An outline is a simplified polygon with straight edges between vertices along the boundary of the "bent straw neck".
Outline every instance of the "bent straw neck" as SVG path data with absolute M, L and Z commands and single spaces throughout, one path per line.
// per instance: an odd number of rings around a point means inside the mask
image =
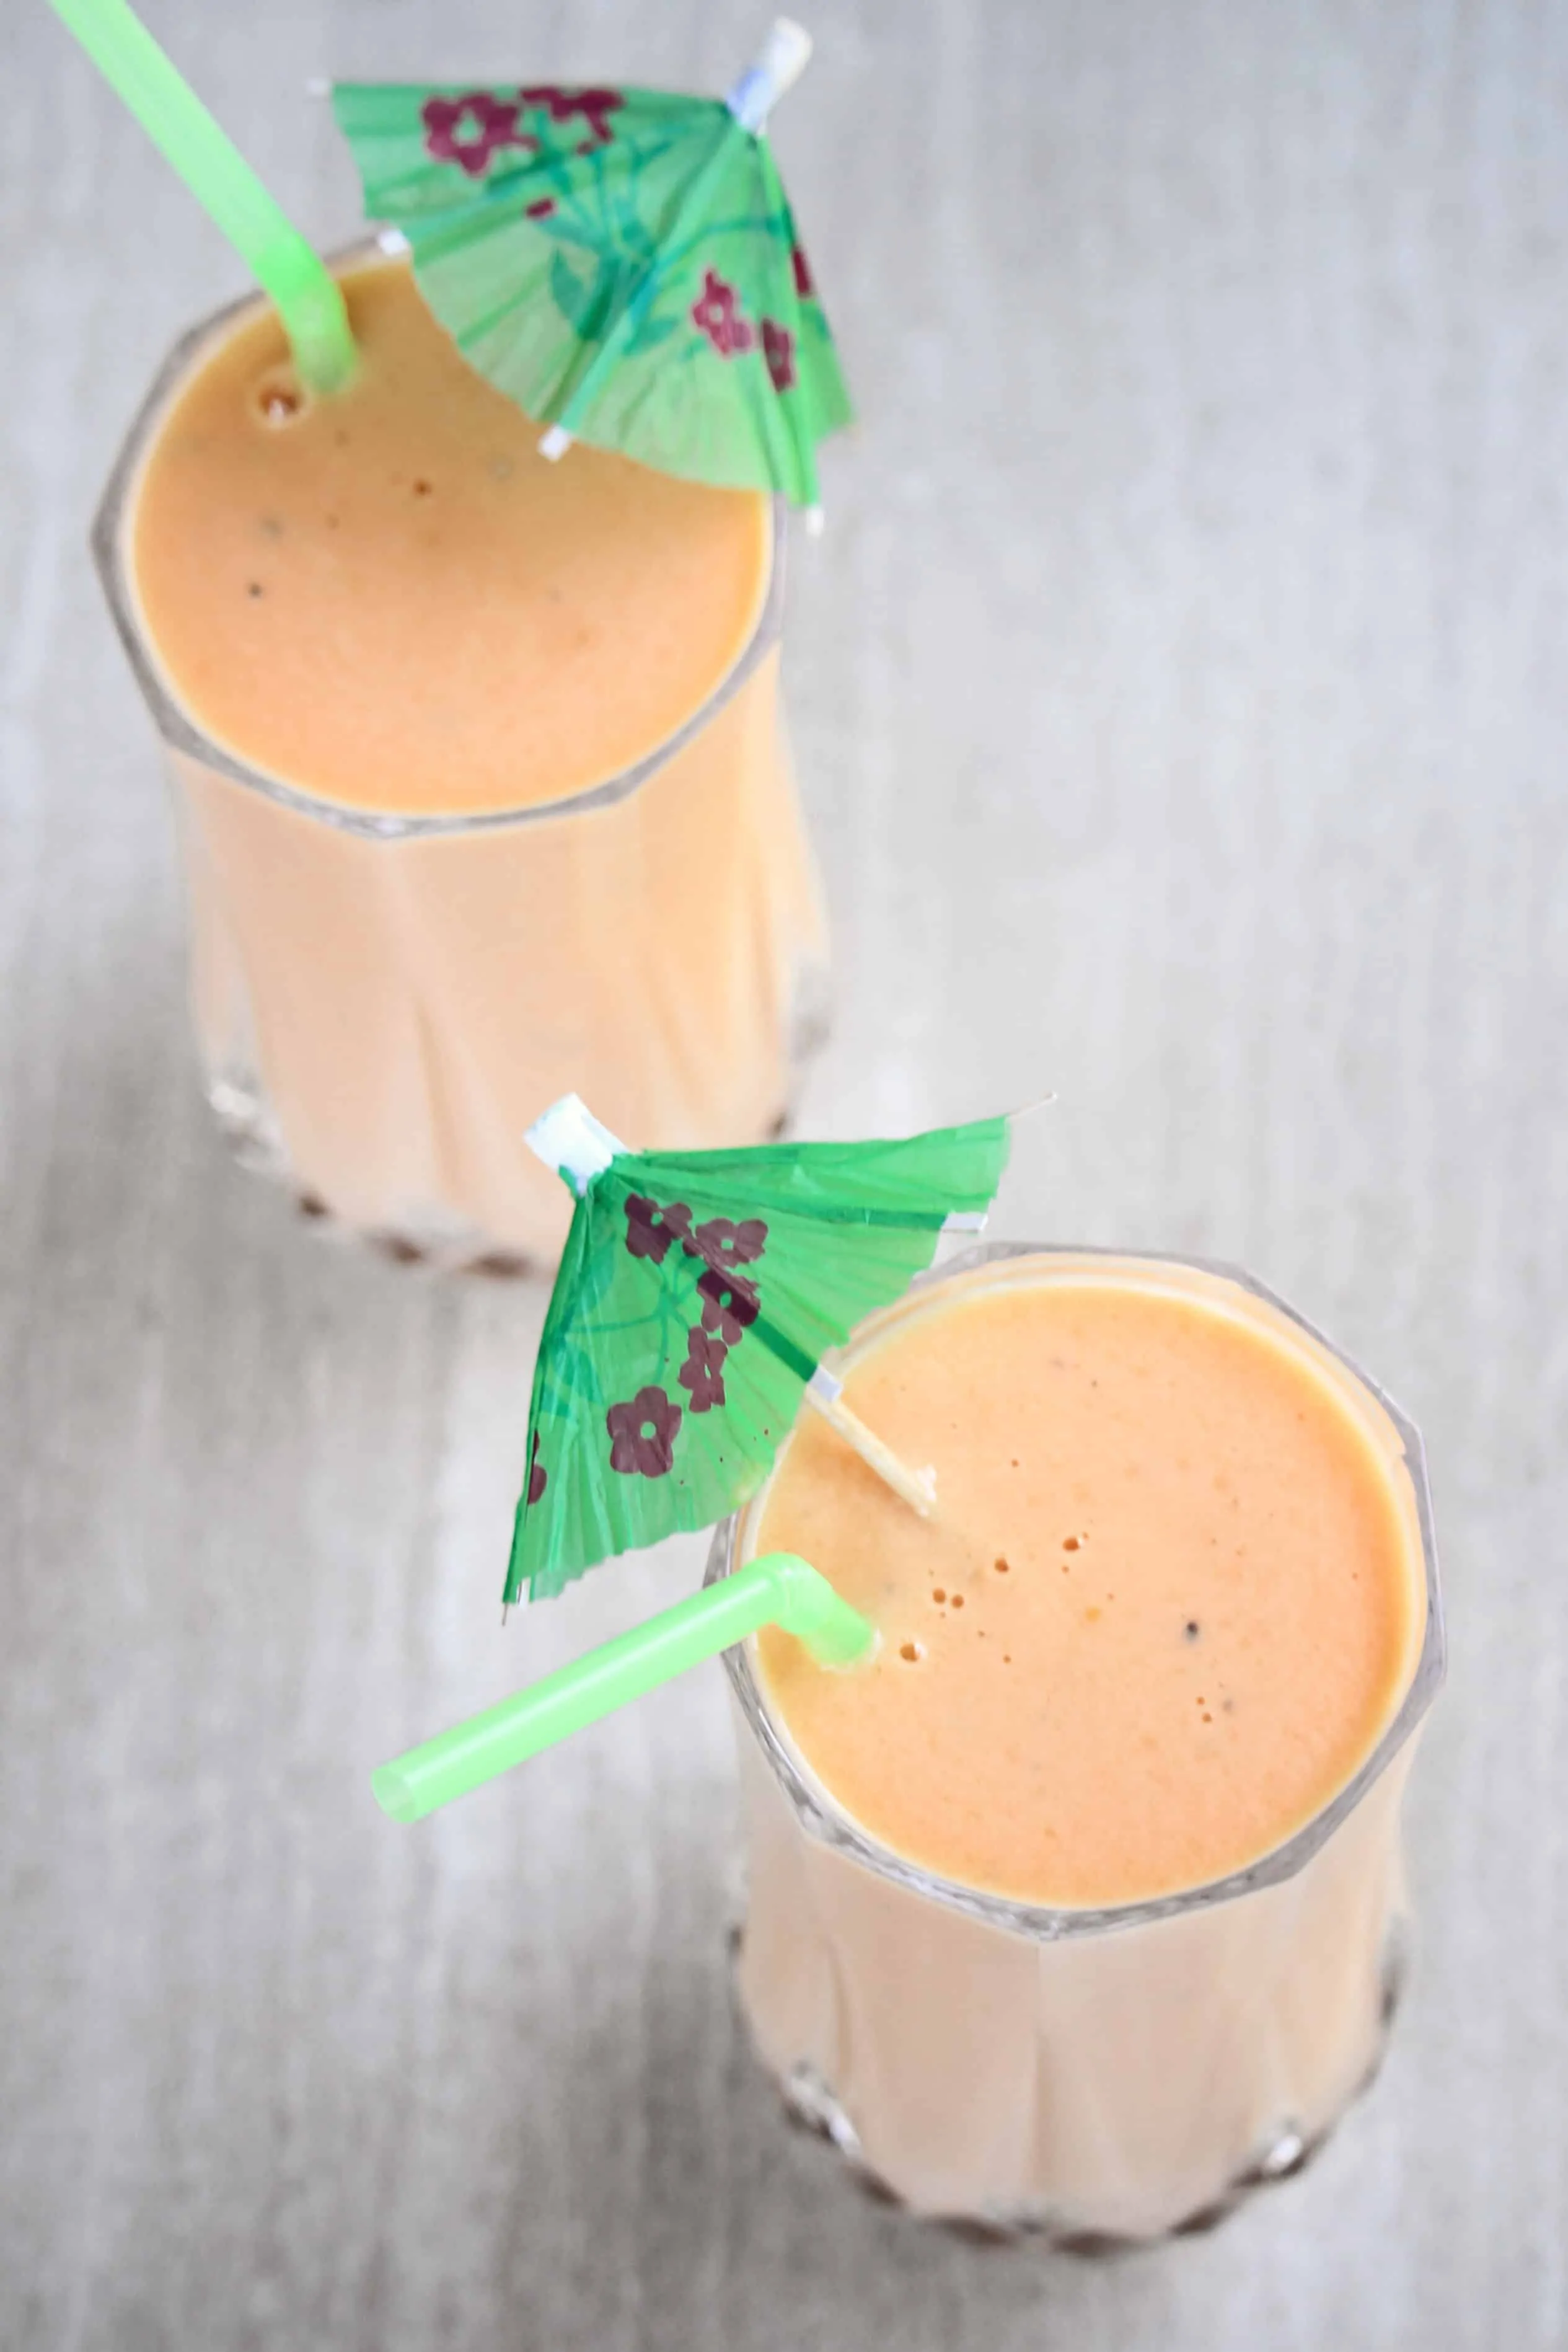
M 798 1638 L 820 1665 L 846 1666 L 866 1659 L 874 1652 L 878 1638 L 874 1625 L 841 1599 L 829 1580 L 798 1554 L 780 1552 L 762 1556 L 734 1573 L 743 1577 L 752 1571 L 771 1593 L 771 1614 L 759 1622 L 773 1622 Z
M 57 14 L 277 306 L 302 383 L 314 394 L 329 394 L 344 388 L 357 371 L 357 356 L 340 287 L 124 0 L 52 0 Z
M 252 265 L 258 282 L 274 301 L 287 333 L 301 384 L 318 395 L 328 396 L 346 389 L 358 373 L 359 359 L 340 285 L 305 238 L 289 226 L 287 245 L 280 239 Z
M 827 1667 L 844 1667 L 872 1656 L 879 1641 L 874 1626 L 840 1598 L 824 1578 L 796 1554 L 767 1554 L 471 1719 L 377 1769 L 371 1780 L 376 1801 L 392 1818 L 410 1822 L 486 1782 L 771 1623 L 789 1631 Z

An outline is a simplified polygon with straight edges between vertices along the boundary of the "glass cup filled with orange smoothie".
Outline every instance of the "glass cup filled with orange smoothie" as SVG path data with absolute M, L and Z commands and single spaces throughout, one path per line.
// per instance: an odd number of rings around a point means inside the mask
M 937 1514 L 916 1517 L 810 1415 L 793 1432 L 758 1501 L 718 1534 L 709 1580 L 758 1550 L 799 1550 L 880 1628 L 872 1666 L 835 1674 L 776 1629 L 728 1657 L 740 1727 L 749 1885 L 737 1985 L 757 2047 L 796 2116 L 829 2136 L 869 2181 L 923 2214 L 1084 2242 L 1145 2239 L 1218 2217 L 1249 2189 L 1297 2168 L 1377 2065 L 1397 1991 L 1403 1904 L 1398 1817 L 1416 1728 L 1443 1675 L 1443 1631 L 1421 1442 L 1396 1407 L 1324 1339 L 1247 1276 L 1187 1261 L 1021 1245 L 971 1251 L 862 1327 L 839 1365 L 848 1403 L 907 1461 L 936 1469 Z
M 531 1118 L 570 1087 L 647 1146 L 742 1144 L 769 1133 L 788 1104 L 792 1043 L 820 996 L 825 941 L 817 886 L 780 730 L 781 517 L 765 496 L 695 486 L 579 444 L 556 465 L 538 454 L 538 428 L 466 365 L 421 300 L 405 260 L 369 245 L 337 262 L 361 359 L 353 386 L 328 400 L 301 395 L 275 313 L 250 299 L 196 328 L 172 353 L 129 437 L 98 518 L 94 548 L 114 615 L 167 752 L 190 899 L 194 1019 L 210 1100 L 246 1153 L 287 1179 L 305 1203 L 399 1248 L 455 1263 L 553 1258 L 570 1203 L 522 1141 Z

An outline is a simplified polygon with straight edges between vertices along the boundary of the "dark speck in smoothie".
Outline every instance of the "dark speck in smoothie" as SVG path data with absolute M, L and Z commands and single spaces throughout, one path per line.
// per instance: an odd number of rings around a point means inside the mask
M 253 599 L 259 599 L 264 594 L 263 585 L 254 581 L 247 583 L 247 595 Z
M 1187 1620 L 1184 1627 L 1184 1636 L 1189 1642 L 1197 1641 L 1200 1634 L 1200 1625 L 1197 1620 Z

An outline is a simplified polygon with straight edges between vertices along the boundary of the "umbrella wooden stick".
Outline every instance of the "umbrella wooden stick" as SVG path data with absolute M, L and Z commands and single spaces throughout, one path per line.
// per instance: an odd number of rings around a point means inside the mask
M 805 1400 L 902 1501 L 924 1518 L 933 1516 L 936 1507 L 936 1482 L 933 1469 L 913 1470 L 841 1400 L 841 1382 L 821 1367 L 804 1391 Z

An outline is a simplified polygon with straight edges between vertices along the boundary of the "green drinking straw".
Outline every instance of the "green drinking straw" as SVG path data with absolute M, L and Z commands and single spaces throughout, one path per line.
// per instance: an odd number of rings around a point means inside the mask
M 469 1720 L 374 1770 L 371 1786 L 382 1809 L 397 1821 L 413 1822 L 771 1622 L 797 1635 L 821 1664 L 847 1665 L 867 1657 L 878 1639 L 873 1626 L 841 1599 L 822 1576 L 798 1555 L 781 1552 L 764 1556 Z
M 311 391 L 326 394 L 344 387 L 355 373 L 357 357 L 341 290 L 329 270 L 288 218 L 124 0 L 52 0 L 57 12 L 252 271 L 280 313 L 302 383 Z

